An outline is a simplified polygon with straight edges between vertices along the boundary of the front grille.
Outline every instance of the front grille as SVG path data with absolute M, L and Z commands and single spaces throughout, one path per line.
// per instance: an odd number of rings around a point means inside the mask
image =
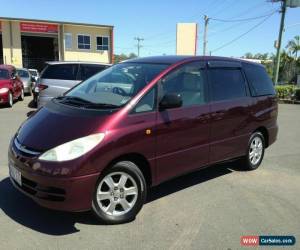
M 25 192 L 37 198 L 52 201 L 56 201 L 60 202 L 65 200 L 66 191 L 63 189 L 55 187 L 45 186 L 39 184 L 22 176 L 22 186 L 21 186 L 13 180 L 14 184 L 16 185 Z
M 30 157 L 31 158 L 36 157 L 42 153 L 39 151 L 34 150 L 21 144 L 18 140 L 17 137 L 14 140 L 13 144 L 14 150 L 16 150 L 21 154 L 26 157 Z

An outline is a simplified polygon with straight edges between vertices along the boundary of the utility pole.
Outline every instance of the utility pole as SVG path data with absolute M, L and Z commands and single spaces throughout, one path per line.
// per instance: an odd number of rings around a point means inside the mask
M 275 63 L 273 73 L 273 79 L 276 86 L 278 82 L 279 69 L 280 63 L 280 56 L 282 37 L 282 33 L 283 35 L 285 17 L 287 0 L 282 0 L 281 13 L 281 18 L 279 34 L 278 38 L 277 47 L 277 51 Z
M 142 42 L 140 41 L 144 41 L 144 39 L 140 37 L 136 37 L 133 39 L 137 41 L 137 46 L 136 44 L 137 48 L 137 52 L 138 58 L 140 55 L 140 48 L 143 47 L 140 43 Z
M 209 19 L 207 15 L 204 16 L 205 25 L 204 29 L 203 44 L 203 54 L 205 57 L 206 53 L 207 37 L 207 31 L 208 27 Z

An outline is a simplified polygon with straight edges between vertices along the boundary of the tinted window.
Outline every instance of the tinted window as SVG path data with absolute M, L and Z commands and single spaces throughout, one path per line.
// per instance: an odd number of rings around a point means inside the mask
M 17 73 L 19 77 L 29 78 L 27 77 L 29 77 L 29 73 L 25 70 L 17 70 Z
M 85 80 L 90 77 L 99 72 L 107 68 L 107 66 L 101 65 L 80 65 L 80 73 L 79 80 Z
M 248 82 L 249 81 L 251 88 L 251 92 L 253 96 L 270 95 L 274 95 L 275 93 L 272 80 L 269 77 L 264 67 L 246 63 L 242 65 L 245 71 Z
M 206 98 L 205 91 L 206 87 L 204 74 L 204 70 L 200 63 L 191 63 L 180 68 L 172 72 L 168 75 L 162 80 L 162 92 L 161 97 L 168 93 L 172 93 L 179 94 L 181 97 L 183 102 L 183 106 L 187 106 L 204 104 L 206 102 Z
M 71 80 L 76 80 L 77 73 L 78 69 L 78 64 L 58 64 L 56 65 L 48 65 L 44 71 L 41 77 L 41 78 L 52 79 Z
M 214 69 L 210 69 L 209 72 L 211 84 L 212 100 L 215 101 L 225 100 L 243 97 L 246 96 L 245 80 L 242 73 L 240 69 L 231 69 L 227 68 L 221 69 L 222 68 L 218 68 Z
M 155 107 L 155 100 L 156 88 L 154 88 L 151 90 L 144 96 L 142 98 L 138 103 L 134 109 L 134 113 L 138 113 L 147 112 L 153 111 Z
M 9 79 L 9 74 L 8 70 L 2 69 L 0 69 L 0 79 Z

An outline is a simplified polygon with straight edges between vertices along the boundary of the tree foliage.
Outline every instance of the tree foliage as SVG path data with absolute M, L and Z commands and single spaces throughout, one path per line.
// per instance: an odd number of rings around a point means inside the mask
M 114 62 L 117 63 L 122 62 L 122 61 L 134 58 L 138 57 L 137 56 L 135 53 L 131 53 L 128 55 L 127 55 L 123 53 L 118 55 L 116 53 L 114 56 Z

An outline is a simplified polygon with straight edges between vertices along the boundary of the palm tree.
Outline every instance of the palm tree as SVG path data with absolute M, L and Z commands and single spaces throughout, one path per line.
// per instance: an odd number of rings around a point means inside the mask
M 295 60 L 297 60 L 298 56 L 298 51 L 300 51 L 300 36 L 295 36 L 294 39 L 289 41 L 286 47 L 292 54 L 295 54 Z

